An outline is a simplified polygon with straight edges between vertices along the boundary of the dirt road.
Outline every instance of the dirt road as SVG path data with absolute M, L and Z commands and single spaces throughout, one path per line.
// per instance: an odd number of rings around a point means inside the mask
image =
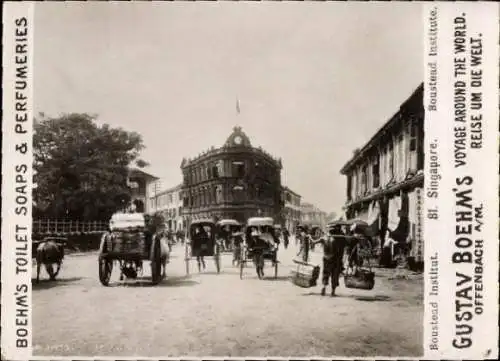
M 34 355 L 92 356 L 231 356 L 235 357 L 256 356 L 328 357 L 333 356 L 417 356 L 422 354 L 423 282 L 421 276 L 414 275 L 404 278 L 394 277 L 400 271 L 376 269 L 377 276 L 375 288 L 371 291 L 352 290 L 339 286 L 337 298 L 319 296 L 320 286 L 310 289 L 303 289 L 292 285 L 288 278 L 293 265 L 294 248 L 280 251 L 279 278 L 274 280 L 270 265 L 266 264 L 266 279 L 259 281 L 253 268 L 248 267 L 241 281 L 237 267 L 232 267 L 230 255 L 224 255 L 221 275 L 216 274 L 213 260 L 209 259 L 205 273 L 197 273 L 195 262 L 191 262 L 192 275 L 186 276 L 183 248 L 177 245 L 167 270 L 168 278 L 155 288 L 149 285 L 149 263 L 142 280 L 119 282 L 116 277 L 112 287 L 102 287 L 98 280 L 97 254 L 74 255 L 66 258 L 58 280 L 49 282 L 45 273 L 40 284 L 33 284 L 34 323 L 33 330 Z

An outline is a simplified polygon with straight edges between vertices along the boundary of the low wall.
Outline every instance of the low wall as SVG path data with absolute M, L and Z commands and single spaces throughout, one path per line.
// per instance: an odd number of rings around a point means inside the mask
M 71 235 L 63 236 L 67 238 L 67 244 L 66 248 L 68 253 L 75 252 L 81 252 L 94 251 L 99 249 L 100 242 L 102 235 L 101 233 L 96 233 L 94 234 L 89 234 Z M 41 240 L 47 236 L 44 235 L 33 235 L 33 241 Z

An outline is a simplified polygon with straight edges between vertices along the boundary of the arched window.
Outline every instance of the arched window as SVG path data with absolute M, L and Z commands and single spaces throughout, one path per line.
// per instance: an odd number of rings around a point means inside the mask
M 217 177 L 221 177 L 224 176 L 224 164 L 222 160 L 219 160 L 217 163 Z
M 217 186 L 213 186 L 215 187 L 212 187 L 213 195 L 213 202 L 215 203 L 219 203 L 218 197 L 217 194 Z
M 241 202 L 245 200 L 244 197 L 244 187 L 240 186 L 241 185 L 237 185 L 232 188 L 233 200 L 237 202 Z
M 257 185 L 256 187 L 255 185 L 255 198 L 258 200 L 262 199 L 261 198 L 262 193 L 261 188 L 261 187 Z
M 233 161 L 232 164 L 232 176 L 235 177 L 241 178 L 245 176 L 245 163 L 242 161 Z
M 223 201 L 223 192 L 222 185 L 217 185 L 215 189 L 216 195 L 216 202 L 218 203 L 222 203 Z

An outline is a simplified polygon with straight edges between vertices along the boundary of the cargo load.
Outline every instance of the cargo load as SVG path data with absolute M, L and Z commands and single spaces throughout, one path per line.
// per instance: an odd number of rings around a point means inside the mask
M 304 288 L 308 288 L 313 287 L 317 285 L 317 281 L 319 277 L 320 271 L 320 266 L 315 264 L 304 262 L 300 260 L 293 260 L 296 265 L 296 269 L 291 271 L 291 280 L 294 285 Z

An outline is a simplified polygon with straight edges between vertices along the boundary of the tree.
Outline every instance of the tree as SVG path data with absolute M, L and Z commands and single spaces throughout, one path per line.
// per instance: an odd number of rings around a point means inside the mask
M 126 131 L 120 128 L 111 128 L 108 124 L 97 125 L 95 115 L 73 113 L 50 119 L 41 114 L 34 122 L 34 181 L 36 185 L 34 192 L 34 216 L 41 216 L 84 220 L 107 219 L 115 212 L 130 202 L 130 190 L 127 184 L 128 168 L 131 163 L 140 161 L 139 154 L 143 148 L 142 137 L 138 133 Z

